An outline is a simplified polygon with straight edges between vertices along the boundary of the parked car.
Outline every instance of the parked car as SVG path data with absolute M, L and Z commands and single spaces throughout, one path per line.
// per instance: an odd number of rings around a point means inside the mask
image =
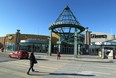
M 27 59 L 29 55 L 28 52 L 27 52 L 23 50 L 19 50 L 13 53 L 9 53 L 8 56 L 11 57 L 20 59 L 25 58 Z

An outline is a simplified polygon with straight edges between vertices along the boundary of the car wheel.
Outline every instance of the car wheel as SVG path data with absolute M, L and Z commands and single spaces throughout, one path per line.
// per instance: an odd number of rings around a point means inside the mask
M 11 58 L 10 54 L 9 57 Z

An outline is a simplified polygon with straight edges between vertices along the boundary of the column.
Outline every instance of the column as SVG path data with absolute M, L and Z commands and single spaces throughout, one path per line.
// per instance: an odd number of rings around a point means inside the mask
M 80 56 L 79 52 L 80 54 L 80 48 L 81 50 L 80 45 L 79 43 L 78 46 L 78 57 Z
M 57 51 L 61 52 L 61 39 L 59 35 L 59 50 Z
M 19 49 L 20 37 L 20 30 L 17 30 L 16 34 L 15 45 L 15 51 Z
M 103 59 L 105 58 L 104 55 L 105 57 L 104 52 L 104 47 L 102 45 L 101 48 L 102 52 L 100 53 L 103 55 L 101 55 Z
M 51 55 L 51 42 L 52 38 L 51 40 L 52 34 L 52 30 L 50 30 L 49 42 L 48 54 L 50 57 Z
M 77 57 L 77 29 L 75 29 L 74 38 L 74 57 L 78 58 Z
M 88 54 L 89 54 L 89 50 L 90 40 L 91 42 L 90 37 L 90 32 L 88 30 L 88 26 L 85 30 L 85 53 Z

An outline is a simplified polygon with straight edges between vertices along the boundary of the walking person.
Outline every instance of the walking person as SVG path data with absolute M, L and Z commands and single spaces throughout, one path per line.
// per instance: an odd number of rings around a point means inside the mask
M 4 51 L 4 47 L 0 50 L 2 50 L 3 53 Z
M 59 60 L 61 56 L 61 54 L 58 50 L 57 55 L 57 60 Z
M 33 68 L 35 63 L 36 65 L 37 61 L 38 60 L 36 60 L 33 52 L 30 52 L 29 55 L 30 64 L 30 68 L 28 70 L 27 75 L 28 73 L 28 76 L 31 69 L 33 73 L 35 70 Z

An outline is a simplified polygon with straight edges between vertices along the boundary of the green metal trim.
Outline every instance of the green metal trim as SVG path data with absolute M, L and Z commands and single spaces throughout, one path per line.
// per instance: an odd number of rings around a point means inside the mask
M 86 30 L 85 29 L 85 28 L 79 25 L 71 24 L 58 24 L 54 25 L 48 28 L 50 29 L 48 30 L 52 30 L 56 28 L 67 27 L 77 28 L 81 30 L 82 31 Z

